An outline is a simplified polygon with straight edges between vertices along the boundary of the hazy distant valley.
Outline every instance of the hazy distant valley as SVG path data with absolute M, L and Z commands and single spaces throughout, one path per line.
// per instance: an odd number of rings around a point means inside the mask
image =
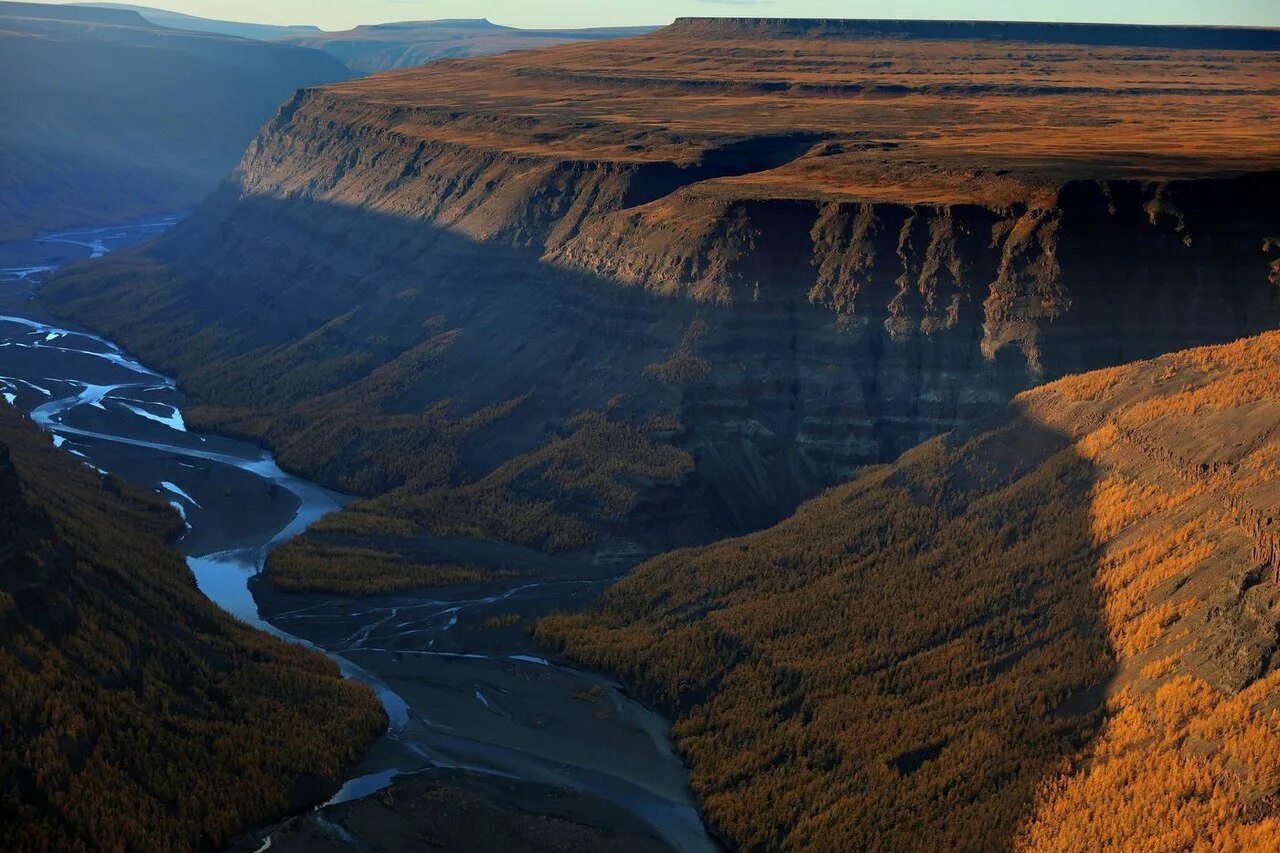
M 421 63 L 446 56 L 470 55 L 637 34 L 646 28 L 575 31 L 525 31 L 478 21 L 440 22 L 365 28 L 350 33 L 323 33 L 315 28 L 254 26 L 179 15 L 145 7 L 108 4 L 78 6 L 4 2 L 0 6 L 0 72 L 5 83 L 0 102 L 6 120 L 0 128 L 0 240 L 24 237 L 53 228 L 111 222 L 193 206 L 225 179 L 260 126 L 295 90 L 375 71 Z
M 17 845 L 264 849 L 902 849 L 1269 848 L 1280 834 L 1280 731 L 1274 697 L 1277 601 L 1275 333 L 1280 316 L 1280 30 L 1047 24 L 683 19 L 661 30 L 516 30 L 481 21 L 414 22 L 333 33 L 186 18 L 143 8 L 80 9 L 0 3 L 9 126 L 0 132 L 0 380 L 8 401 L 53 435 L 56 448 L 11 413 L 0 420 L 0 530 L 0 626 L 9 728 L 0 824 L 22 827 Z M 118 706 L 161 726 L 150 774 L 199 780 L 186 790 L 138 775 L 139 740 L 106 736 Z M 197 805 L 232 776 L 225 809 Z M 93 650 L 122 669 L 93 677 Z

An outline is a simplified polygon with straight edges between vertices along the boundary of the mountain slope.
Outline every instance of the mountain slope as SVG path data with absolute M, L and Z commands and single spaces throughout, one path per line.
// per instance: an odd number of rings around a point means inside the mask
M 0 239 L 7 240 L 62 226 L 121 219 L 194 205 L 233 167 L 246 142 L 275 108 L 299 87 L 345 79 L 350 73 L 332 58 L 315 51 L 208 34 L 182 32 L 154 26 L 132 11 L 0 2 L 0 116 Z
M 162 541 L 181 530 L 181 522 L 161 499 L 94 471 L 54 448 L 46 437 L 9 406 L 0 406 L 0 718 L 0 831 L 9 850 L 146 849 L 185 850 L 214 848 L 248 826 L 323 798 L 336 789 L 343 769 L 385 725 L 385 716 L 367 688 L 341 679 L 335 666 L 321 656 L 252 630 L 215 607 L 197 589 L 186 564 Z
M 1269 113 L 1280 70 L 1274 51 L 1080 45 L 1070 26 L 1051 50 L 1038 41 L 894 37 L 787 30 L 741 33 L 734 24 L 689 22 L 647 37 L 439 63 L 298 93 L 262 131 L 223 190 L 152 249 L 67 271 L 41 293 L 49 308 L 104 331 L 180 377 L 195 399 L 194 422 L 269 442 L 285 465 L 365 497 L 273 557 L 271 576 L 297 587 L 326 562 L 324 587 L 364 592 L 518 567 L 471 564 L 438 548 L 440 537 L 481 537 L 614 560 L 767 526 L 864 463 L 886 461 L 930 436 L 983 416 L 1026 387 L 1057 376 L 1274 328 L 1280 307 L 1273 281 L 1280 253 L 1280 135 Z
M 1046 848 L 1271 849 L 1280 837 L 1274 794 L 1280 786 L 1280 715 L 1276 707 L 1280 597 L 1275 506 L 1280 496 L 1280 332 L 1061 380 L 1018 396 L 1004 411 L 977 425 L 928 442 L 889 465 L 872 468 L 808 503 L 781 525 L 754 535 L 655 558 L 608 592 L 598 612 L 548 618 L 538 632 L 585 662 L 611 669 L 678 714 L 677 739 L 694 770 L 692 783 L 712 822 L 740 847 L 831 849 L 832 845 L 984 849 L 1013 844 Z
M 218 34 L 266 41 L 280 38 L 321 32 L 318 27 L 307 25 L 271 25 L 204 18 L 141 5 L 110 3 L 92 3 L 87 5 L 99 8 L 118 9 L 136 12 L 146 20 L 160 27 Z
M 443 58 L 479 56 L 515 50 L 537 49 L 557 44 L 623 38 L 640 35 L 652 31 L 654 27 L 625 27 L 548 30 L 529 30 L 497 25 L 485 19 L 429 20 L 359 26 L 347 31 L 307 33 L 278 37 L 277 41 L 321 50 L 334 55 L 354 71 L 368 73 L 415 66 Z

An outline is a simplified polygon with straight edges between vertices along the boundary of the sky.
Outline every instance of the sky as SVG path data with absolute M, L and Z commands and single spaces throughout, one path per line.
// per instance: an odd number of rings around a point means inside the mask
M 486 17 L 498 24 L 523 27 L 574 27 L 664 24 L 679 16 L 840 17 L 1072 21 L 1131 23 L 1280 26 L 1280 0 L 161 0 L 141 3 L 204 17 L 278 24 L 313 24 L 329 30 L 349 28 L 357 24 L 391 21 Z

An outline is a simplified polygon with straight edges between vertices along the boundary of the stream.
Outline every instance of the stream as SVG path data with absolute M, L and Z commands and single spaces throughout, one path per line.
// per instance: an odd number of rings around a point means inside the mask
M 270 454 L 249 443 L 188 429 L 182 415 L 182 395 L 174 380 L 149 369 L 109 340 L 42 316 L 30 298 L 44 277 L 70 261 L 93 258 L 157 235 L 183 218 L 176 213 L 117 226 L 70 229 L 0 246 L 0 395 L 51 434 L 56 445 L 92 466 L 163 494 L 186 521 L 186 533 L 178 544 L 202 593 L 236 617 L 276 636 L 314 648 L 333 658 L 345 676 L 366 683 L 379 696 L 391 721 L 387 733 L 372 746 L 325 809 L 379 792 L 403 776 L 449 772 L 572 791 L 637 817 L 670 847 L 684 851 L 715 850 L 688 791 L 687 770 L 673 750 L 666 721 L 629 698 L 612 679 L 549 659 L 520 626 L 551 610 L 584 606 L 631 566 L 635 558 L 554 557 L 501 543 L 440 539 L 440 558 L 523 568 L 496 581 L 361 598 L 279 592 L 259 578 L 268 551 L 342 505 L 347 498 L 282 470 Z M 272 827 L 257 834 L 269 846 Z

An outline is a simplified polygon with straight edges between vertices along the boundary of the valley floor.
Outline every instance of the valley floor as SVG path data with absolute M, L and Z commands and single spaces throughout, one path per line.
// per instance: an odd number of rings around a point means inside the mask
M 101 254 L 168 225 L 171 219 L 124 228 L 81 229 L 21 246 L 0 246 L 0 265 L 7 279 L 0 300 L 6 398 L 51 432 L 64 451 L 154 490 L 180 512 L 187 528 L 179 543 L 203 593 L 248 624 L 329 653 L 348 676 L 369 684 L 382 698 L 392 726 L 351 771 L 347 782 L 307 831 L 296 821 L 257 832 L 254 847 L 277 832 L 324 832 L 326 815 L 360 835 L 360 816 L 393 802 L 376 822 L 378 831 L 417 837 L 449 817 L 461 827 L 507 822 L 519 834 L 537 824 L 551 848 L 609 846 L 621 850 L 712 848 L 687 789 L 685 768 L 671 749 L 666 722 L 631 699 L 611 679 L 550 660 L 529 633 L 533 620 L 553 609 L 581 607 L 632 565 L 552 557 L 515 546 L 463 540 L 439 540 L 435 546 L 456 558 L 523 566 L 521 574 L 501 573 L 488 582 L 369 598 L 279 592 L 256 578 L 268 548 L 285 541 L 346 499 L 283 473 L 258 446 L 188 429 L 181 414 L 183 398 L 171 381 L 134 361 L 107 340 L 35 318 L 28 296 L 42 274 L 70 257 Z M 379 806 L 362 802 L 377 793 Z

